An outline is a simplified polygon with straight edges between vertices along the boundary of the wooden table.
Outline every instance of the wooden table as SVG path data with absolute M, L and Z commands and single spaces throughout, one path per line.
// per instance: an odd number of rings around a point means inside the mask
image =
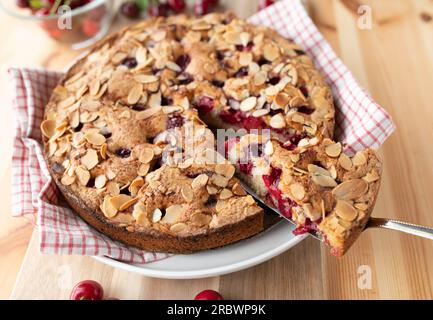
M 105 266 L 89 257 L 73 256 L 42 256 L 38 251 L 37 236 L 28 220 L 9 217 L 10 193 L 10 157 L 1 157 L 0 174 L 5 182 L 0 195 L 2 210 L 0 218 L 0 298 L 7 298 L 12 290 L 11 299 L 67 298 L 71 286 L 79 280 L 89 278 L 101 281 L 109 295 L 125 299 L 191 299 L 197 291 L 207 288 L 217 289 L 228 299 L 366 299 L 433 299 L 433 242 L 389 231 L 375 230 L 367 231 L 344 258 L 339 260 L 329 256 L 327 248 L 310 238 L 280 256 L 253 268 L 225 276 L 191 281 L 160 280 L 143 277 Z M 429 149 L 433 132 L 432 92 L 433 74 L 433 26 L 433 2 L 429 0 L 364 0 L 373 10 L 372 29 L 363 30 L 357 27 L 358 18 L 357 11 L 361 1 L 353 0 L 313 0 L 309 3 L 313 18 L 325 36 L 359 80 L 392 115 L 399 129 L 381 149 L 385 164 L 383 183 L 374 215 L 405 220 L 433 226 L 433 203 L 431 193 L 433 189 L 433 152 Z M 3 108 L 0 120 L 0 134 L 2 154 L 11 154 L 12 123 L 7 80 L 4 70 L 10 66 L 27 66 L 60 69 L 79 53 L 51 41 L 40 31 L 6 16 L 0 12 L 0 34 L 3 44 L 0 54 L 0 100 Z M 257 1 L 244 0 L 240 1 L 225 1 L 227 5 L 244 18 L 254 12 Z M 362 281 L 368 275 L 371 270 L 371 285 Z

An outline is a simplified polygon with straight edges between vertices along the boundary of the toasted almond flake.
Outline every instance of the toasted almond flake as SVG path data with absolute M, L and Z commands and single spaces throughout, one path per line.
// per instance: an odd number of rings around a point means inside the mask
M 141 83 L 146 84 L 156 82 L 160 79 L 159 78 L 158 76 L 150 75 L 140 74 L 135 76 L 134 79 L 135 80 Z
M 233 195 L 232 191 L 228 189 L 223 189 L 220 194 L 219 198 L 222 200 L 228 199 L 232 197 Z
M 337 179 L 337 171 L 335 166 L 333 164 L 329 169 L 330 176 L 334 179 Z
M 179 162 L 178 168 L 182 169 L 186 169 L 190 167 L 194 162 L 194 159 L 193 158 L 189 158 L 184 161 L 180 163 Z
M 351 222 L 355 220 L 357 218 L 358 214 L 357 210 L 348 202 L 343 200 L 338 200 L 335 209 L 335 211 L 338 216 L 345 221 Z
M 322 217 L 322 215 L 320 211 L 313 207 L 310 203 L 305 203 L 307 204 L 303 204 L 302 207 L 306 216 L 312 221 L 315 221 Z
M 314 175 L 318 175 L 331 176 L 330 172 L 324 168 L 313 164 L 308 164 L 307 168 L 309 173 L 310 173 Z
M 247 46 L 250 41 L 251 37 L 251 35 L 247 32 L 243 32 L 241 33 L 240 33 L 239 37 L 241 41 L 241 43 L 244 47 Z
M 206 31 L 211 29 L 212 27 L 213 26 L 205 21 L 198 21 L 198 22 L 191 26 L 191 30 L 196 31 Z
M 195 178 L 192 182 L 191 185 L 194 190 L 195 190 L 199 189 L 203 187 L 207 184 L 209 177 L 205 174 L 201 174 Z
M 302 200 L 305 196 L 305 190 L 303 186 L 297 183 L 290 185 L 290 190 L 293 197 L 298 200 Z
M 127 209 L 138 202 L 139 198 L 133 198 L 124 203 L 120 206 L 119 211 L 123 211 Z
M 213 186 L 208 185 L 206 186 L 207 190 L 207 191 L 209 195 L 213 195 L 217 194 L 219 190 L 217 190 L 219 189 Z
M 298 76 L 297 69 L 292 65 L 287 66 L 289 67 L 288 73 L 287 73 L 290 79 L 290 83 L 295 87 L 298 81 Z
M 245 196 L 247 194 L 243 187 L 242 187 L 240 183 L 235 183 L 232 188 L 233 193 L 236 195 L 241 196 Z
M 187 227 L 188 226 L 184 223 L 179 223 L 175 224 L 170 227 L 170 231 L 175 233 L 179 233 L 186 229 Z
M 269 110 L 267 109 L 259 109 L 261 110 L 257 110 L 252 113 L 253 118 L 254 117 L 258 117 L 256 118 L 261 117 L 267 115 L 269 112 Z
M 196 213 L 191 216 L 191 220 L 194 225 L 199 226 L 208 225 L 211 221 L 212 217 L 209 215 L 204 214 L 200 213 Z
M 41 130 L 44 136 L 48 138 L 50 138 L 54 135 L 56 127 L 56 123 L 55 120 L 44 120 L 41 124 Z
M 84 137 L 90 143 L 94 145 L 99 146 L 105 143 L 106 139 L 103 135 L 93 131 L 89 131 L 91 132 L 86 133 Z
M 90 173 L 86 168 L 82 166 L 78 166 L 75 170 L 75 172 L 81 185 L 86 186 L 90 179 Z
M 140 99 L 143 93 L 143 85 L 141 84 L 137 84 L 133 86 L 128 95 L 127 99 L 127 103 L 130 105 L 136 104 Z
M 137 61 L 137 64 L 141 66 L 142 64 L 146 63 L 147 59 L 147 49 L 144 47 L 139 47 L 136 52 L 135 57 Z
M 268 141 L 265 145 L 264 153 L 269 156 L 273 154 L 274 153 L 274 149 L 272 141 Z
M 122 206 L 127 203 L 132 199 L 131 196 L 123 194 L 119 194 L 108 199 L 109 202 L 116 210 L 121 211 Z
M 119 118 L 125 118 L 127 119 L 131 118 L 131 114 L 129 110 L 125 110 L 123 111 L 119 114 Z
M 166 67 L 171 70 L 176 72 L 180 72 L 182 71 L 181 67 L 174 62 L 170 61 L 169 60 L 166 64 Z
M 257 103 L 257 98 L 255 97 L 249 97 L 241 102 L 240 106 L 240 110 L 246 112 L 251 110 L 254 109 Z
M 290 100 L 289 96 L 285 93 L 284 92 L 280 92 L 275 96 L 274 100 L 275 104 L 279 107 L 283 109 L 287 106 Z
M 279 48 L 273 45 L 267 44 L 264 48 L 264 55 L 265 59 L 272 62 L 273 61 L 277 59 L 280 55 Z
M 80 115 L 79 110 L 76 110 L 70 114 L 69 117 L 70 121 L 69 121 L 71 128 L 77 128 L 79 126 L 80 122 Z
M 110 200 L 111 199 L 110 196 L 106 196 L 101 207 L 102 212 L 103 212 L 106 217 L 111 218 L 115 217 L 118 211 L 112 204 Z
M 353 165 L 357 166 L 361 166 L 367 163 L 367 159 L 365 155 L 362 151 L 358 151 L 352 159 L 352 161 Z
M 184 208 L 182 205 L 178 205 L 176 204 L 177 205 L 172 205 L 166 208 L 164 217 L 162 218 L 161 223 L 168 224 L 172 224 L 177 221 L 180 217 L 184 210 Z
M 349 180 L 345 181 L 337 186 L 332 190 L 332 193 L 336 198 L 344 200 L 350 200 L 358 198 L 362 196 L 367 192 L 368 188 L 368 184 L 362 179 L 351 179 L 353 180 Z
M 301 115 L 296 113 L 292 115 L 292 121 L 297 123 L 304 124 L 305 122 L 305 118 Z
M 82 164 L 89 170 L 90 170 L 95 167 L 98 163 L 99 162 L 98 157 L 97 151 L 93 149 L 89 149 L 85 155 L 81 158 L 81 164 Z
M 380 177 L 376 170 L 372 170 L 372 171 L 366 174 L 363 178 L 363 180 L 367 182 L 367 183 L 371 183 L 376 181 L 380 179 Z
M 61 109 L 67 108 L 74 104 L 76 101 L 76 100 L 75 96 L 71 96 L 66 99 L 58 103 L 58 107 Z
M 270 86 L 265 89 L 265 94 L 268 96 L 273 96 L 277 95 L 280 90 L 278 87 L 274 85 L 275 86 Z
M 336 143 L 335 143 L 328 145 L 325 149 L 325 151 L 327 155 L 334 158 L 339 157 L 342 151 L 342 146 L 340 142 Z
M 281 114 L 277 114 L 273 116 L 270 121 L 270 126 L 273 128 L 277 129 L 281 129 L 286 127 L 286 122 L 284 116 Z
M 108 146 L 107 143 L 105 143 L 101 145 L 100 152 L 101 158 L 105 160 L 107 157 L 107 150 Z
M 62 176 L 61 183 L 66 186 L 68 186 L 74 183 L 76 178 L 75 176 L 70 176 L 66 174 Z
M 229 179 L 226 177 L 218 174 L 214 174 L 211 178 L 211 182 L 215 185 L 222 188 L 226 187 L 228 183 Z
M 116 52 L 111 59 L 111 60 L 114 64 L 118 64 L 124 60 L 127 56 L 127 54 L 123 52 Z
M 153 148 L 149 147 L 145 147 L 147 148 L 143 148 L 140 153 L 138 158 L 141 163 L 147 164 L 153 160 L 154 156 L 154 152 Z
M 146 176 L 149 171 L 150 167 L 150 165 L 148 164 L 141 164 L 138 169 L 137 172 L 138 175 L 142 176 Z
M 114 181 L 110 181 L 106 184 L 107 192 L 112 196 L 114 196 L 119 194 L 120 192 L 119 184 Z
M 169 114 L 177 112 L 182 112 L 183 110 L 183 108 L 179 106 L 165 106 L 163 107 L 162 108 L 162 109 L 164 113 L 165 114 Z
M 241 44 L 240 34 L 238 32 L 234 31 L 229 31 L 225 33 L 223 37 L 224 37 L 225 41 L 229 43 L 230 44 L 235 44 L 233 45 Z
M 321 175 L 313 175 L 312 177 L 312 181 L 316 184 L 322 187 L 333 187 L 337 186 L 337 182 L 329 176 Z
M 194 193 L 192 189 L 189 185 L 184 185 L 181 189 L 181 194 L 185 201 L 189 203 L 190 201 L 191 203 L 194 197 Z
M 254 79 L 253 79 L 255 87 L 256 86 L 260 86 L 264 84 L 266 82 L 267 78 L 267 73 L 263 71 L 259 71 L 254 75 Z
M 368 205 L 365 203 L 359 202 L 361 203 L 356 203 L 355 202 L 354 207 L 359 210 L 364 211 L 368 209 Z
M 86 112 L 88 111 L 80 113 L 80 122 L 83 123 L 89 123 L 94 121 L 98 116 L 99 115 L 95 112 Z
M 147 109 L 143 111 L 138 112 L 136 115 L 136 119 L 139 120 L 144 120 L 149 118 L 156 114 L 163 109 L 162 108 L 161 106 L 158 107 L 154 107 Z
M 98 189 L 100 189 L 104 187 L 107 181 L 107 179 L 105 175 L 103 174 L 98 176 L 95 179 L 95 187 Z
M 65 85 L 67 85 L 71 84 L 76 81 L 80 79 L 84 74 L 84 72 L 85 71 L 81 70 L 80 71 L 73 75 L 65 81 Z
M 230 179 L 234 176 L 235 171 L 235 167 L 231 164 L 227 163 L 223 163 L 221 164 L 217 164 L 215 167 L 215 172 L 220 175 L 222 175 Z
M 241 52 L 239 58 L 239 62 L 241 66 L 247 66 L 252 62 L 253 58 L 253 57 L 252 53 L 248 52 Z
M 162 211 L 158 208 L 157 208 L 153 211 L 152 216 L 152 222 L 155 223 L 159 222 L 161 220 L 162 216 Z
M 353 166 L 352 161 L 346 154 L 342 153 L 341 154 L 338 160 L 338 164 L 344 169 L 348 171 L 352 169 Z
M 90 82 L 89 87 L 89 93 L 93 96 L 97 95 L 100 89 L 100 83 L 99 79 L 94 79 L 94 80 Z
M 154 41 L 158 42 L 163 40 L 164 38 L 165 40 L 166 35 L 166 31 L 162 30 L 158 30 L 158 31 L 151 33 L 151 36 Z

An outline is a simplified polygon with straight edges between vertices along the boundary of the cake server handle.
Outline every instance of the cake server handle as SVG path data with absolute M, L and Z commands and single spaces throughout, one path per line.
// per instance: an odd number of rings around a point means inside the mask
M 366 228 L 378 228 L 389 229 L 399 231 L 406 233 L 433 240 L 433 228 L 418 225 L 389 219 L 381 218 L 370 218 L 367 224 Z

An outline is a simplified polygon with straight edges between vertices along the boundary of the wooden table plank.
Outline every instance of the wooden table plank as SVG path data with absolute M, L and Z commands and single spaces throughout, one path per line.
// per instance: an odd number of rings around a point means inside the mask
M 131 299 L 192 298 L 196 292 L 209 287 L 220 290 L 227 299 L 293 299 L 340 298 L 357 299 L 418 298 L 429 299 L 433 298 L 433 270 L 430 265 L 433 260 L 433 242 L 389 231 L 368 230 L 343 259 L 336 259 L 330 256 L 327 248 L 310 238 L 284 254 L 256 267 L 225 276 L 206 279 L 181 281 L 152 279 L 107 267 L 89 257 L 69 256 L 44 256 L 37 252 L 36 232 L 32 238 L 23 267 L 11 298 L 49 298 L 60 299 L 67 298 L 71 285 L 85 278 L 92 278 L 101 282 L 107 290 L 108 295 Z M 373 97 L 391 113 L 398 127 L 397 131 L 381 149 L 385 164 L 383 182 L 374 215 L 401 219 L 429 225 L 433 225 L 431 196 L 433 175 L 433 154 L 428 148 L 433 129 L 433 116 L 431 109 L 433 74 L 433 22 L 426 22 L 419 17 L 422 12 L 433 13 L 433 2 L 428 0 L 362 0 L 373 9 L 373 26 L 371 30 L 361 30 L 357 25 L 358 18 L 357 9 L 361 2 L 356 0 L 310 0 L 311 13 L 320 30 L 359 80 L 371 93 Z M 1 68 L 10 65 L 44 66 L 53 69 L 60 69 L 78 53 L 53 43 L 37 30 L 29 37 L 24 33 L 25 29 L 0 13 L 0 26 L 15 25 L 10 35 L 0 27 L 0 36 L 12 44 L 0 53 Z M 24 250 L 31 228 L 20 222 L 14 226 L 4 215 L 0 217 L 0 255 L 13 249 L 18 257 Z M 225 2 L 244 17 L 255 10 L 256 1 Z M 11 131 L 10 118 L 0 117 L 1 137 L 10 138 Z M 371 270 L 371 289 L 360 289 L 359 282 L 365 270 Z M 0 102 L 7 106 L 5 86 L 7 82 L 1 69 L 0 82 Z M 14 274 L 20 259 L 16 258 L 8 266 L 10 277 Z M 8 175 L 9 162 L 2 159 L 0 171 Z M 30 57 L 25 49 L 33 47 L 39 48 Z M 20 39 L 29 39 L 23 43 L 16 43 Z M 7 262 L 2 256 L 0 264 Z M 10 110 L 6 110 L 6 115 L 11 116 Z M 24 230 L 21 234 L 13 230 Z

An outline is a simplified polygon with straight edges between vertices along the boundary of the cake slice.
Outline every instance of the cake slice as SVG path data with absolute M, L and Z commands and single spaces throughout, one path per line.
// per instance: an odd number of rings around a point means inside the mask
M 279 209 L 282 214 L 294 221 L 297 225 L 294 234 L 301 234 L 311 231 L 317 231 L 331 247 L 332 254 L 336 256 L 342 256 L 348 249 L 364 229 L 373 209 L 379 189 L 381 172 L 381 163 L 375 152 L 369 149 L 358 152 L 352 157 L 345 154 L 342 150 L 342 145 L 327 138 L 320 142 L 316 139 L 303 139 L 295 150 L 287 150 L 281 142 L 259 135 L 250 134 L 231 141 L 227 145 L 227 156 L 236 166 L 241 178 L 269 203 Z

